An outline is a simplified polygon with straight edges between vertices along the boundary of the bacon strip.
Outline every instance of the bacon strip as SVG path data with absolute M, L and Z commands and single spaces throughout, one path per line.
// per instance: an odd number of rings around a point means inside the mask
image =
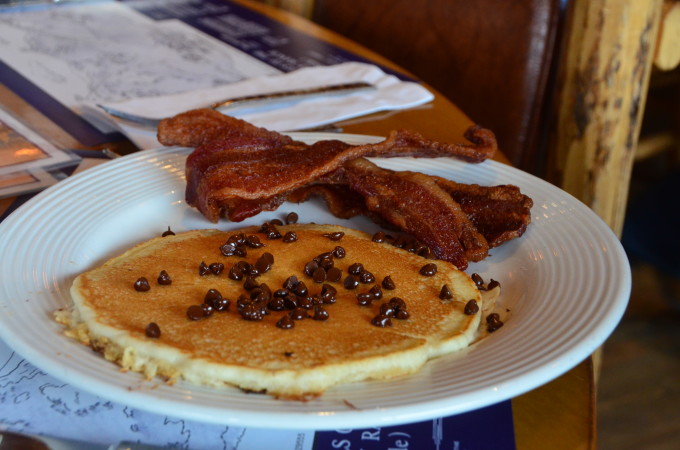
M 405 171 L 397 172 L 381 168 L 361 157 L 346 163 L 344 167 L 344 175 L 350 188 L 363 196 L 368 209 L 427 245 L 438 258 L 449 261 L 462 270 L 466 269 L 469 261 L 479 261 L 487 256 L 489 247 L 485 239 L 477 230 L 458 204 L 436 184 L 433 178 L 422 173 Z
M 236 137 L 249 137 L 270 140 L 274 146 L 277 143 L 287 144 L 293 142 L 293 139 L 277 132 L 258 127 L 250 123 L 221 113 L 211 108 L 191 110 L 161 121 L 157 130 L 157 137 L 160 143 L 167 146 L 198 147 L 212 141 Z
M 285 145 L 295 142 L 289 137 L 277 132 L 254 126 L 248 122 L 226 115 L 212 109 L 205 108 L 188 111 L 166 119 L 162 120 L 158 127 L 157 138 L 162 145 L 173 146 L 198 147 L 211 142 L 238 137 L 249 137 L 268 140 L 274 145 Z M 366 154 L 362 156 L 402 156 L 433 157 L 450 156 L 474 163 L 483 161 L 493 156 L 498 146 L 493 132 L 478 126 L 471 126 L 465 133 L 465 137 L 471 144 L 451 144 L 432 141 L 413 131 L 401 130 L 392 131 L 386 142 L 389 148 L 376 149 L 374 154 Z
M 496 247 L 507 241 L 523 235 L 531 221 L 530 209 L 533 205 L 532 199 L 521 193 L 519 187 L 512 185 L 482 186 L 475 184 L 469 185 L 434 176 L 430 176 L 438 186 L 450 195 L 459 205 L 468 218 L 487 241 L 490 248 Z M 369 216 L 374 222 L 383 223 L 376 215 L 367 209 L 362 197 L 352 190 L 343 180 L 338 179 L 332 180 L 328 179 L 329 183 L 321 183 L 301 187 L 288 196 L 287 201 L 301 203 L 313 197 L 319 197 L 325 202 L 329 210 L 337 217 L 346 219 L 359 215 Z
M 186 168 L 187 187 L 186 194 L 187 202 L 198 209 L 208 219 L 215 222 L 223 215 L 234 221 L 239 221 L 265 210 L 272 210 L 281 203 L 280 198 L 293 190 L 306 185 L 342 166 L 345 162 L 365 156 L 414 156 L 429 157 L 461 155 L 465 158 L 470 158 L 472 146 L 445 144 L 425 139 L 417 133 L 405 130 L 395 130 L 384 140 L 374 144 L 350 145 L 338 140 L 323 140 L 311 145 L 284 139 L 281 135 L 250 126 L 243 129 L 243 133 L 237 133 L 221 139 L 213 140 L 196 148 L 187 159 Z M 488 153 L 489 137 L 482 129 L 474 128 L 471 135 L 485 146 Z
M 521 193 L 519 187 L 512 185 L 482 186 L 475 184 L 464 184 L 437 177 L 433 177 L 436 184 L 450 195 L 456 201 L 480 233 L 484 235 L 490 248 L 496 247 L 509 240 L 522 236 L 531 221 L 531 208 L 534 202 L 531 198 Z
M 201 109 L 187 112 L 163 121 L 158 130 L 159 141 L 165 145 L 178 145 L 196 148 L 187 159 L 186 170 L 187 186 L 186 201 L 214 223 L 223 215 L 234 221 L 240 221 L 266 210 L 275 210 L 286 200 L 303 201 L 312 196 L 322 196 L 335 216 L 349 217 L 363 213 L 379 223 L 386 223 L 408 233 L 431 249 L 438 258 L 449 261 L 464 270 L 470 261 L 478 261 L 487 256 L 489 248 L 523 234 L 530 219 L 531 200 L 513 186 L 486 187 L 475 185 L 465 185 L 415 172 L 396 172 L 380 168 L 362 157 L 412 156 L 417 157 L 454 157 L 470 162 L 481 162 L 492 156 L 497 148 L 493 132 L 477 126 L 471 127 L 465 134 L 469 144 L 447 144 L 429 140 L 412 130 L 393 130 L 385 140 L 374 144 L 350 145 L 338 140 L 326 140 L 308 145 L 276 132 L 261 128 L 210 109 Z

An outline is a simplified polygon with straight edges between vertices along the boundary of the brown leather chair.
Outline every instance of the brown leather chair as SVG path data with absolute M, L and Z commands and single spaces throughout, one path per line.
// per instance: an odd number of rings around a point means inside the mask
M 346 1 L 315 0 L 312 20 L 356 41 L 384 56 L 408 70 L 446 96 L 468 114 L 473 121 L 491 129 L 496 133 L 500 148 L 515 166 L 533 173 L 543 174 L 545 161 L 539 149 L 544 143 L 551 81 L 558 44 L 558 31 L 562 14 L 559 0 L 536 0 L 514 1 L 492 0 L 432 0 L 428 1 L 394 0 Z

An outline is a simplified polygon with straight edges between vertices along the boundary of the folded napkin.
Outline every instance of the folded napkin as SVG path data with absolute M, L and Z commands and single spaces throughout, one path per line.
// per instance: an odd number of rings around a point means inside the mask
M 192 109 L 204 107 L 216 101 L 236 97 L 297 89 L 305 89 L 334 84 L 364 81 L 376 86 L 376 90 L 359 92 L 335 97 L 322 97 L 286 102 L 278 102 L 256 107 L 245 106 L 226 110 L 226 114 L 240 118 L 259 126 L 278 131 L 293 131 L 316 127 L 347 119 L 380 111 L 403 109 L 427 103 L 433 99 L 433 94 L 416 82 L 405 82 L 373 65 L 353 62 L 329 66 L 308 67 L 284 74 L 253 78 L 217 87 L 155 97 L 138 98 L 104 105 L 124 112 L 154 118 L 168 117 Z M 160 147 L 155 137 L 155 131 L 121 121 L 108 116 L 141 149 Z

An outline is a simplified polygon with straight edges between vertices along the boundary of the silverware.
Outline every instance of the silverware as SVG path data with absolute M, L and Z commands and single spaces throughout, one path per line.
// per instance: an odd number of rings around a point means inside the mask
M 323 86 L 314 88 L 293 90 L 246 96 L 222 100 L 209 105 L 210 108 L 223 110 L 236 107 L 242 106 L 246 104 L 252 105 L 290 100 L 296 100 L 313 97 L 339 96 L 364 91 L 376 90 L 376 86 L 363 82 L 357 82 L 353 83 L 348 83 Z M 105 111 L 112 116 L 141 125 L 149 127 L 156 127 L 162 119 L 141 116 L 121 111 L 104 105 L 98 104 L 97 106 Z

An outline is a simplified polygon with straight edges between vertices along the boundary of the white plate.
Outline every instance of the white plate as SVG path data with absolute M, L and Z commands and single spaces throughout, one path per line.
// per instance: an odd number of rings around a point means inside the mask
M 52 375 L 82 389 L 140 409 L 197 420 L 245 426 L 302 429 L 362 428 L 418 421 L 467 411 L 509 399 L 551 380 L 578 364 L 604 342 L 620 320 L 630 293 L 630 267 L 616 236 L 590 209 L 558 188 L 509 166 L 490 161 L 478 165 L 468 164 L 446 158 L 428 159 L 399 158 L 379 160 L 380 165 L 397 170 L 416 170 L 468 183 L 491 184 L 515 183 L 534 200 L 532 223 L 524 236 L 493 250 L 485 261 L 471 265 L 468 271 L 501 281 L 503 305 L 510 310 L 510 317 L 503 328 L 464 352 L 430 361 L 420 373 L 396 380 L 363 382 L 339 387 L 310 402 L 277 401 L 265 395 L 247 394 L 232 388 L 216 389 L 179 383 L 171 387 L 157 380 L 145 381 L 139 374 L 123 373 L 90 349 L 63 336 L 61 326 L 53 321 L 53 311 L 69 304 L 69 285 L 76 275 L 99 264 L 136 243 L 159 235 L 170 225 L 174 231 L 215 227 L 184 202 L 184 162 L 189 149 L 148 150 L 103 164 L 68 179 L 34 197 L 0 224 L 0 336 L 25 358 Z M 239 224 L 222 221 L 217 227 L 225 229 L 260 223 L 296 210 L 303 222 L 339 223 L 371 232 L 378 229 L 366 219 L 343 221 L 331 216 L 320 203 L 310 202 L 300 205 L 284 204 L 278 211 L 257 216 Z M 307 141 L 341 138 L 351 143 L 374 141 L 374 137 L 300 132 L 293 137 Z

